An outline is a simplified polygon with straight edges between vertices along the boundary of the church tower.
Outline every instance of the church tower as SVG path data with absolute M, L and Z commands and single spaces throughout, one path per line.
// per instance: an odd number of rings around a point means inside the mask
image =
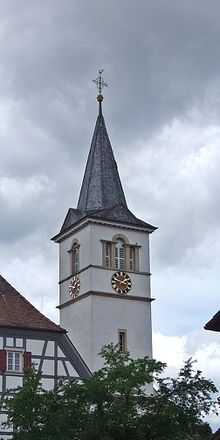
M 150 278 L 149 236 L 156 228 L 136 217 L 128 208 L 102 112 L 102 89 L 105 84 L 102 77 L 102 70 L 95 81 L 98 87 L 98 96 L 99 110 L 79 197 L 77 209 L 70 208 L 59 233 L 52 239 L 59 244 L 59 280 L 60 292 L 59 297 L 60 325 L 67 330 L 77 349 L 91 370 L 95 371 L 102 366 L 102 361 L 98 354 L 102 346 L 111 342 L 119 344 L 120 350 L 128 350 L 133 358 L 152 355 L 151 305 Z

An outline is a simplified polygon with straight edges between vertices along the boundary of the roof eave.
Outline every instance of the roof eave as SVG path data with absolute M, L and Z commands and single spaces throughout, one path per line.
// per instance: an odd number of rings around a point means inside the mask
M 204 329 L 207 330 L 213 331 L 220 332 L 220 311 L 218 311 L 209 322 L 205 324 Z
M 92 222 L 97 221 L 95 222 L 103 223 L 103 221 L 111 225 L 113 223 L 116 225 L 122 226 L 123 225 L 127 225 L 131 227 L 138 228 L 144 230 L 150 234 L 159 228 L 148 224 L 144 224 L 142 225 L 138 223 L 132 223 L 124 221 L 116 220 L 111 220 L 103 217 L 103 218 L 98 217 L 94 216 L 96 215 L 90 216 L 85 215 L 84 217 L 80 219 L 72 225 L 70 226 L 65 230 L 52 237 L 51 240 L 57 243 L 59 243 L 66 235 L 67 234 L 71 233 L 71 231 L 80 226 L 80 223 L 84 223 Z
M 33 331 L 48 332 L 46 333 L 50 332 L 58 334 L 61 333 L 67 333 L 67 330 L 63 329 L 62 327 L 55 329 L 50 328 L 34 327 L 22 325 L 13 324 L 15 325 L 9 324 L 0 324 L 0 329 L 3 328 L 11 329 L 15 330 L 16 329 L 28 331 Z

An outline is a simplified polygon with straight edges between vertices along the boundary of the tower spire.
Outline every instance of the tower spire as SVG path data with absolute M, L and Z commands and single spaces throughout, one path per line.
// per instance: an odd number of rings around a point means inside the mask
M 103 98 L 102 90 L 107 84 L 102 78 L 103 69 L 99 71 L 99 75 L 93 82 L 97 85 L 98 93 L 97 99 L 99 103 L 99 111 L 88 158 L 82 185 L 79 197 L 77 209 L 83 212 L 97 211 L 111 208 L 116 205 L 121 204 L 127 207 L 126 201 L 113 152 L 106 128 L 101 106 Z
M 91 81 L 94 82 L 96 84 L 98 92 L 97 99 L 99 103 L 99 113 L 101 116 L 102 112 L 102 102 L 104 98 L 102 92 L 102 90 L 103 88 L 108 86 L 108 85 L 104 80 L 102 76 L 102 74 L 104 71 L 104 69 L 99 69 L 99 74 L 97 78 Z

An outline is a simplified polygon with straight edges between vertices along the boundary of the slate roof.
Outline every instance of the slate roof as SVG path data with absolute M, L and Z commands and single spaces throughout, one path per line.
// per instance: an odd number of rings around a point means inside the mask
M 43 330 L 59 332 L 63 333 L 66 331 L 46 317 L 40 312 L 27 300 L 13 287 L 0 275 L 0 327 L 8 327 L 28 329 Z
M 62 233 L 66 232 L 74 226 L 77 226 L 77 223 L 80 223 L 81 220 L 91 219 L 95 219 L 105 221 L 113 221 L 118 224 L 123 223 L 143 228 L 149 231 L 147 232 L 152 232 L 157 229 L 157 228 L 141 220 L 134 216 L 134 215 L 129 209 L 122 205 L 117 205 L 113 207 L 105 210 L 98 211 L 94 211 L 89 213 L 84 213 L 76 209 L 72 208 L 69 209 L 61 229 L 60 233 L 53 237 L 52 240 L 57 240 Z
M 102 220 L 106 220 L 144 227 L 151 233 L 157 228 L 139 219 L 128 209 L 117 166 L 106 128 L 104 118 L 102 114 L 101 105 L 98 116 L 88 157 L 84 176 L 78 202 L 77 209 L 70 208 L 59 233 L 51 240 L 57 240 L 61 234 L 77 224 L 83 219 L 90 218 L 94 218 Z
M 104 119 L 101 111 L 98 116 L 87 161 L 84 177 L 79 197 L 77 209 L 84 212 L 107 209 L 119 204 L 127 205 L 120 179 L 116 163 L 111 145 L 106 128 Z
M 218 311 L 213 317 L 204 327 L 204 329 L 209 330 L 220 332 L 220 311 Z

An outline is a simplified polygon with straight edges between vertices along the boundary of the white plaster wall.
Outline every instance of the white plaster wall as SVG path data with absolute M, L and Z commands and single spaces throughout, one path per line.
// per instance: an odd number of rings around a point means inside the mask
M 150 303 L 140 301 L 111 298 L 107 297 L 99 297 L 93 295 L 75 303 L 71 311 L 69 307 L 65 309 L 65 315 L 62 316 L 65 322 L 68 323 L 68 335 L 73 340 L 76 347 L 87 364 L 92 371 L 96 370 L 102 366 L 102 362 L 98 355 L 102 346 L 111 342 L 118 343 L 118 329 L 127 329 L 128 349 L 133 358 L 142 357 L 146 355 L 152 356 L 151 314 L 150 309 Z
M 58 375 L 61 376 L 66 376 L 66 372 L 63 365 L 62 361 L 58 361 Z
M 46 350 L 45 355 L 48 356 L 54 356 L 54 341 L 48 341 Z
M 79 274 L 80 282 L 80 289 L 79 296 L 90 291 L 96 291 L 108 293 L 115 293 L 112 287 L 111 282 L 112 274 L 116 271 L 113 269 L 97 268 L 91 267 Z M 127 271 L 132 281 L 132 287 L 127 295 L 135 296 L 139 296 L 143 297 L 150 298 L 151 294 L 150 289 L 150 276 L 138 273 L 132 273 Z M 70 300 L 71 298 L 69 292 L 69 280 L 67 280 L 62 283 L 62 304 Z
M 52 390 L 54 387 L 54 379 L 44 378 L 42 378 L 41 381 L 42 385 L 45 390 Z
M 121 227 L 106 226 L 108 225 L 91 224 L 91 245 L 93 250 L 92 255 L 92 264 L 102 265 L 102 251 L 101 240 L 110 240 L 117 234 L 126 236 L 130 244 L 137 244 L 141 246 L 140 251 L 140 271 L 148 272 L 150 271 L 149 256 L 149 234 L 145 232 L 138 231 L 120 228 Z
M 16 338 L 16 347 L 20 348 L 24 347 L 24 343 L 23 339 L 19 338 Z
M 90 251 L 91 247 L 91 225 L 88 225 L 71 236 L 67 238 L 59 244 L 59 263 L 60 261 L 59 268 L 59 279 L 62 280 L 70 275 L 70 256 L 68 252 L 72 248 L 72 244 L 76 239 L 79 243 L 80 247 L 80 256 L 79 262 L 80 268 L 86 267 L 87 265 L 91 264 L 91 255 Z
M 43 361 L 42 372 L 43 375 L 54 375 L 54 360 L 47 360 L 47 359 Z
M 72 376 L 78 377 L 78 374 L 69 361 L 66 361 L 66 364 L 68 371 L 71 377 Z
M 12 426 L 10 427 L 4 426 L 4 423 L 7 422 L 7 414 L 0 414 L 0 430 L 7 431 L 5 432 L 10 431 L 12 430 Z M 11 437 L 6 436 L 2 437 L 4 438 L 4 440 L 7 438 L 7 439 L 9 438 L 13 438 Z
M 71 305 L 61 309 L 60 314 L 60 325 L 68 331 L 68 335 L 83 358 L 85 362 L 89 361 L 91 362 L 92 345 L 91 332 L 93 316 L 92 315 L 92 297 L 88 296 L 81 301 L 78 301 Z
M 118 343 L 118 329 L 127 329 L 127 334 L 128 350 L 133 358 L 143 357 L 144 355 L 152 356 L 152 347 L 151 322 L 150 303 L 139 301 L 132 301 L 120 299 L 115 299 L 113 303 L 111 298 L 99 297 L 93 297 L 93 325 L 92 338 L 93 350 L 92 369 L 95 370 L 102 365 L 102 361 L 95 355 L 99 352 L 102 345 L 111 342 Z
M 128 339 L 128 348 L 133 358 L 142 357 L 146 355 L 152 356 L 151 313 L 151 303 L 147 302 L 118 298 L 92 295 L 72 303 L 60 310 L 60 325 L 68 330 L 68 335 L 87 364 L 94 371 L 103 364 L 97 355 L 103 345 L 111 342 L 118 343 L 118 329 L 127 329 Z M 126 236 L 130 244 L 136 244 L 140 246 L 139 253 L 140 272 L 150 273 L 149 242 L 149 233 L 98 224 L 89 224 L 75 234 L 60 243 L 60 280 L 70 276 L 70 256 L 68 252 L 74 240 L 78 240 L 80 247 L 80 270 L 90 265 L 100 267 L 91 267 L 79 273 L 80 283 L 80 294 L 92 291 L 99 291 L 103 293 L 112 293 L 118 297 L 111 286 L 111 277 L 115 270 L 102 268 L 102 240 L 111 240 L 116 234 Z M 148 298 L 150 297 L 150 276 L 146 274 L 127 271 L 132 279 L 132 288 L 126 297 L 138 296 Z M 60 305 L 70 300 L 68 279 L 60 285 Z
M 9 347 L 14 347 L 14 338 L 8 337 L 6 339 L 6 346 Z
M 70 276 L 70 256 L 68 252 L 72 245 L 73 241 L 77 239 L 80 245 L 80 270 L 90 265 L 102 266 L 102 244 L 101 240 L 112 240 L 113 236 L 117 234 L 122 234 L 126 236 L 130 244 L 138 244 L 140 247 L 139 251 L 140 263 L 140 272 L 145 272 L 149 273 L 150 269 L 149 254 L 149 234 L 144 232 L 123 229 L 110 226 L 95 224 L 89 224 L 72 236 L 60 243 L 60 281 Z M 112 292 L 111 283 L 111 277 L 114 270 L 94 268 L 89 268 L 79 274 L 80 280 L 80 294 L 93 290 L 108 292 Z M 128 271 L 132 279 L 132 285 L 131 294 L 150 297 L 150 279 L 148 275 Z M 60 284 L 60 305 L 70 300 L 69 291 L 69 278 Z
M 60 348 L 59 346 L 58 348 L 58 357 L 61 357 L 65 359 L 66 357 L 63 352 Z
M 9 389 L 13 389 L 19 387 L 17 386 L 22 386 L 23 378 L 22 376 L 11 375 L 7 375 L 9 376 L 6 376 L 6 388 Z
M 28 351 L 32 352 L 33 355 L 42 355 L 42 352 L 45 341 L 43 340 L 41 340 L 27 339 L 26 346 L 26 351 Z
M 141 246 L 140 251 L 140 271 L 148 272 L 150 271 L 149 256 L 149 233 L 137 231 L 98 224 L 89 224 L 82 229 L 78 231 L 73 235 L 67 238 L 59 244 L 59 260 L 60 274 L 59 279 L 62 280 L 70 275 L 70 256 L 68 252 L 71 248 L 73 241 L 78 240 L 80 247 L 80 269 L 81 269 L 91 264 L 96 265 L 102 265 L 102 247 L 101 240 L 112 240 L 113 236 L 117 234 L 122 234 L 126 236 L 130 244 L 137 244 Z

